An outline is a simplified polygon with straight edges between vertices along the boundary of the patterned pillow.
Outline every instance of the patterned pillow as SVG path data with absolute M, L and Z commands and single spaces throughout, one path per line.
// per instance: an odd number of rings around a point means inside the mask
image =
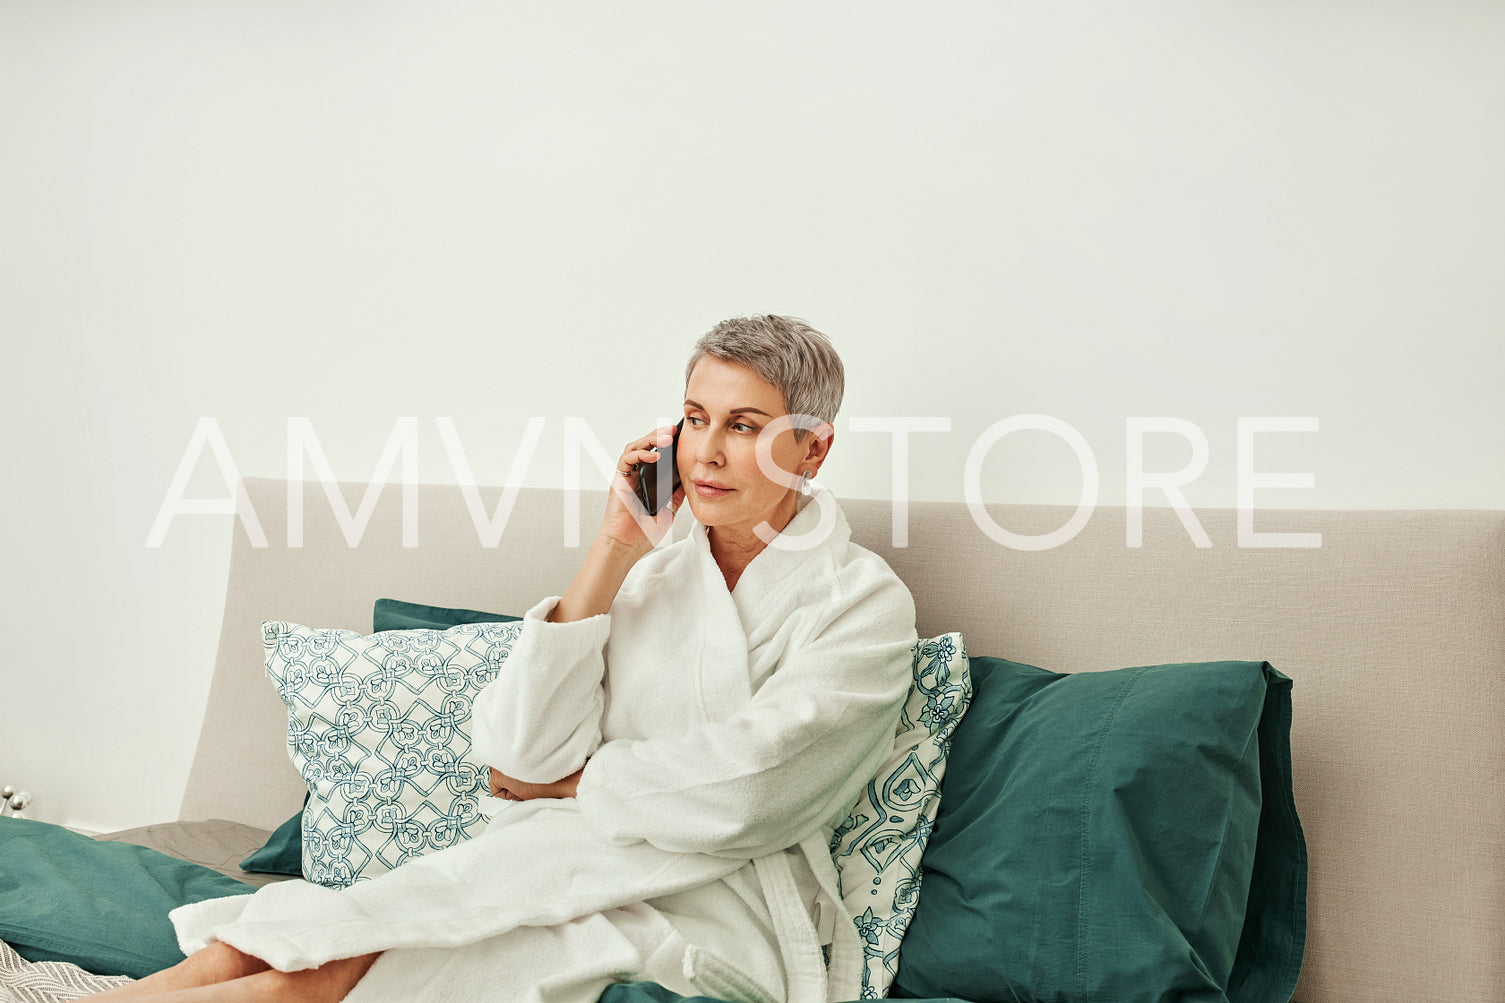
M 262 623 L 267 671 L 289 711 L 288 740 L 290 755 L 311 793 L 302 817 L 303 875 L 310 881 L 335 888 L 368 879 L 433 850 L 451 846 L 479 832 L 483 822 L 479 800 L 488 794 L 488 770 L 468 760 L 471 744 L 468 724 L 475 695 L 495 677 L 521 630 L 520 622 L 463 624 L 444 630 L 418 629 L 362 635 L 352 630 L 312 628 L 282 621 Z
M 914 650 L 913 683 L 900 718 L 893 753 L 864 791 L 846 821 L 834 832 L 831 849 L 838 870 L 843 901 L 854 919 L 864 950 L 862 999 L 885 998 L 897 972 L 899 946 L 918 903 L 921 857 L 933 829 L 951 736 L 967 709 L 973 691 L 962 636 L 955 632 L 917 641 Z

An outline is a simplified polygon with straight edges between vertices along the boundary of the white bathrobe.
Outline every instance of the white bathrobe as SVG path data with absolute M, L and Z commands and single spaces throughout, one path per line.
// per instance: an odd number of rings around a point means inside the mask
M 558 596 L 535 605 L 501 674 L 478 697 L 473 712 L 473 757 L 519 780 L 550 783 L 584 766 L 576 798 L 507 803 L 478 837 L 339 892 L 297 880 L 267 886 L 256 893 L 184 906 L 170 914 L 185 953 L 218 939 L 287 971 L 315 966 L 334 958 L 385 951 L 347 1000 L 593 1000 L 610 982 L 651 978 L 678 992 L 752 1001 L 851 1000 L 860 994 L 861 947 L 838 893 L 828 840 L 890 751 L 909 681 L 916 622 L 910 593 L 881 558 L 850 542 L 848 524 L 829 492 L 817 487 L 779 539 L 753 559 L 730 594 L 698 523 L 687 539 L 648 554 L 631 570 L 609 613 L 562 625 L 545 621 Z M 828 533 L 819 531 L 824 505 L 836 516 Z

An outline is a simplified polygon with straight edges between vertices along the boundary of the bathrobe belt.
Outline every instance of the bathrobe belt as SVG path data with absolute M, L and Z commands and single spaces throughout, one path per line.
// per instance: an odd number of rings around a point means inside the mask
M 828 1003 L 834 993 L 841 999 L 860 989 L 861 949 L 856 930 L 843 908 L 837 877 L 827 841 L 817 832 L 798 844 L 817 879 L 828 908 L 835 911 L 829 965 L 821 957 L 819 937 L 809 915 L 809 904 L 802 901 L 786 852 L 776 852 L 753 860 L 755 871 L 764 890 L 786 975 L 787 999 L 790 1003 Z

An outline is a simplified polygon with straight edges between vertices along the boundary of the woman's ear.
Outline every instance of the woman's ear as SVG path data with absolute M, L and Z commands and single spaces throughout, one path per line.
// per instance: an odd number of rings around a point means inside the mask
M 807 448 L 800 470 L 810 470 L 813 475 L 817 473 L 828 455 L 835 438 L 835 429 L 831 423 L 823 422 L 810 432 L 812 433 L 807 437 Z

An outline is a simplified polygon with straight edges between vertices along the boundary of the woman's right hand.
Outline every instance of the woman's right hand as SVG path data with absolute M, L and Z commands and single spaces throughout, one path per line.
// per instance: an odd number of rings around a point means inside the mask
M 673 442 L 674 425 L 662 427 L 647 435 L 628 443 L 619 458 L 611 481 L 601 535 L 611 542 L 639 556 L 653 548 L 671 529 L 675 512 L 686 497 L 683 486 L 676 489 L 668 505 L 661 507 L 657 515 L 650 518 L 637 495 L 639 477 L 659 475 L 655 464 L 677 462 L 673 449 L 660 454 L 654 451 L 653 446 L 669 447 Z
M 660 456 L 651 450 L 657 444 L 668 446 L 673 440 L 673 427 L 669 426 L 629 443 L 619 458 L 609 486 L 606 510 L 601 529 L 569 587 L 547 616 L 550 622 L 561 623 L 582 620 L 595 615 L 608 613 L 623 582 L 633 566 L 668 534 L 672 526 L 675 511 L 685 498 L 684 487 L 676 489 L 670 503 L 661 508 L 656 517 L 650 518 L 635 494 L 639 476 L 652 476 L 655 462 L 675 462 L 672 450 Z

